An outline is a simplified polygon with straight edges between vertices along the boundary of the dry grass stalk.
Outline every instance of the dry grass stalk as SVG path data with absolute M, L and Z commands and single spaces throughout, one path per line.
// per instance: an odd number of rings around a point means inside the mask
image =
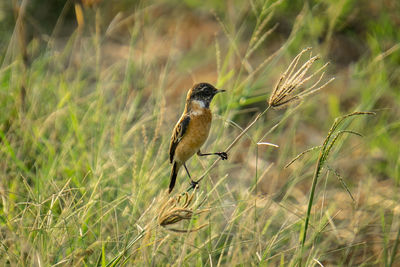
M 273 91 L 268 102 L 269 106 L 262 112 L 258 114 L 254 120 L 242 131 L 224 151 L 229 152 L 260 118 L 268 111 L 270 107 L 275 108 L 283 107 L 293 102 L 318 91 L 334 80 L 334 78 L 332 78 L 323 84 L 318 86 L 326 72 L 322 72 L 322 73 L 317 81 L 307 89 L 303 90 L 295 96 L 293 92 L 303 88 L 303 85 L 309 81 L 320 72 L 325 69 L 328 64 L 328 62 L 312 74 L 307 77 L 304 77 L 315 61 L 320 58 L 317 56 L 311 57 L 310 53 L 310 59 L 303 64 L 296 72 L 295 69 L 302 55 L 312 48 L 306 48 L 301 51 L 293 60 L 285 72 L 283 73 Z M 274 58 L 283 47 L 282 47 L 268 58 L 252 73 L 248 76 L 242 84 L 244 84 L 268 62 Z M 222 159 L 217 158 L 213 163 L 201 176 L 196 182 L 200 182 L 217 164 Z M 192 186 L 188 189 L 191 190 Z
M 196 210 L 195 206 L 197 206 L 193 204 L 194 197 L 196 190 L 195 190 L 190 194 L 187 192 L 178 196 L 174 198 L 170 198 L 162 207 L 159 215 L 158 220 L 159 225 L 165 227 L 179 222 L 183 220 L 191 220 L 193 215 L 197 215 L 209 211 L 209 209 Z M 204 224 L 196 228 L 188 229 L 182 229 L 166 228 L 169 230 L 177 232 L 193 232 L 199 230 L 208 224 Z
M 326 68 L 329 63 L 324 64 L 323 66 L 313 73 L 306 77 L 308 71 L 314 63 L 316 61 L 319 59 L 319 56 L 314 56 L 312 57 L 310 52 L 310 57 L 297 71 L 296 68 L 298 63 L 303 54 L 311 50 L 311 48 L 306 48 L 299 53 L 293 60 L 290 64 L 286 71 L 282 74 L 270 97 L 268 103 L 270 107 L 277 108 L 283 107 L 292 102 L 297 101 L 308 95 L 312 94 L 320 90 L 334 80 L 334 78 L 329 79 L 328 81 L 320 85 L 325 73 L 324 69 Z M 310 86 L 306 86 L 304 85 L 318 74 L 321 73 L 319 77 L 315 83 Z M 299 90 L 301 92 L 294 93 Z

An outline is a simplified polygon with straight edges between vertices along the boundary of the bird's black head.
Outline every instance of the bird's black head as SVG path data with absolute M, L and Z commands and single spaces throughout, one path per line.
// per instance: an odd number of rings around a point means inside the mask
M 206 107 L 208 107 L 211 101 L 216 94 L 220 92 L 224 92 L 226 90 L 219 90 L 217 89 L 212 85 L 208 83 L 197 83 L 199 84 L 195 84 L 189 92 L 188 99 L 190 100 L 194 100 L 203 101 Z

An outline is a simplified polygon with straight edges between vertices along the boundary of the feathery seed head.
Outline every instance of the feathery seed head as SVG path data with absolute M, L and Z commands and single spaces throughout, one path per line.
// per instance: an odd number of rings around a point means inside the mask
M 270 97 L 268 102 L 269 106 L 276 108 L 280 108 L 286 106 L 286 105 L 299 100 L 308 95 L 315 93 L 323 88 L 332 81 L 335 79 L 333 78 L 329 79 L 328 81 L 320 85 L 325 73 L 324 69 L 326 68 L 329 63 L 324 64 L 323 66 L 313 73 L 308 76 L 305 76 L 315 61 L 319 60 L 319 56 L 312 56 L 310 51 L 310 57 L 300 68 L 296 70 L 297 65 L 302 55 L 307 52 L 311 50 L 311 48 L 306 48 L 299 53 L 293 60 L 290 64 L 286 71 L 282 74 Z M 321 73 L 319 77 L 315 83 L 310 86 L 306 86 L 304 85 L 318 74 Z
M 193 201 L 196 189 L 191 194 L 187 193 L 178 196 L 174 198 L 170 198 L 162 207 L 159 215 L 158 220 L 159 225 L 165 227 L 179 222 L 183 220 L 190 220 L 194 214 L 195 215 L 200 214 L 208 211 L 208 209 L 195 210 L 195 204 L 191 205 Z M 187 230 L 174 229 L 168 228 L 170 230 L 177 232 L 187 232 Z M 196 231 L 206 226 L 206 224 L 188 231 L 192 231 L 190 232 Z

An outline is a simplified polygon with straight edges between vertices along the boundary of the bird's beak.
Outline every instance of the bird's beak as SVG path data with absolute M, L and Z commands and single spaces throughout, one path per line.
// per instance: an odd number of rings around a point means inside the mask
M 226 92 L 226 90 L 220 89 L 218 89 L 216 93 L 217 95 L 217 93 Z

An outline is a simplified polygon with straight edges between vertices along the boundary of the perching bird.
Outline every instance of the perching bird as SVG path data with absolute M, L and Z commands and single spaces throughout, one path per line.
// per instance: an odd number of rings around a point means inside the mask
M 227 153 L 223 152 L 209 153 L 201 153 L 200 148 L 206 140 L 209 134 L 212 118 L 212 114 L 209 108 L 210 103 L 215 95 L 220 92 L 224 92 L 226 90 L 219 90 L 210 84 L 208 83 L 200 83 L 194 85 L 187 94 L 186 102 L 184 111 L 181 117 L 175 127 L 172 134 L 169 151 L 170 157 L 170 161 L 173 165 L 171 172 L 170 178 L 169 193 L 173 190 L 178 172 L 181 166 L 183 165 L 191 181 L 191 184 L 194 188 L 198 182 L 193 181 L 187 168 L 185 162 L 196 153 L 200 156 L 213 155 L 219 155 L 223 160 L 227 159 Z

